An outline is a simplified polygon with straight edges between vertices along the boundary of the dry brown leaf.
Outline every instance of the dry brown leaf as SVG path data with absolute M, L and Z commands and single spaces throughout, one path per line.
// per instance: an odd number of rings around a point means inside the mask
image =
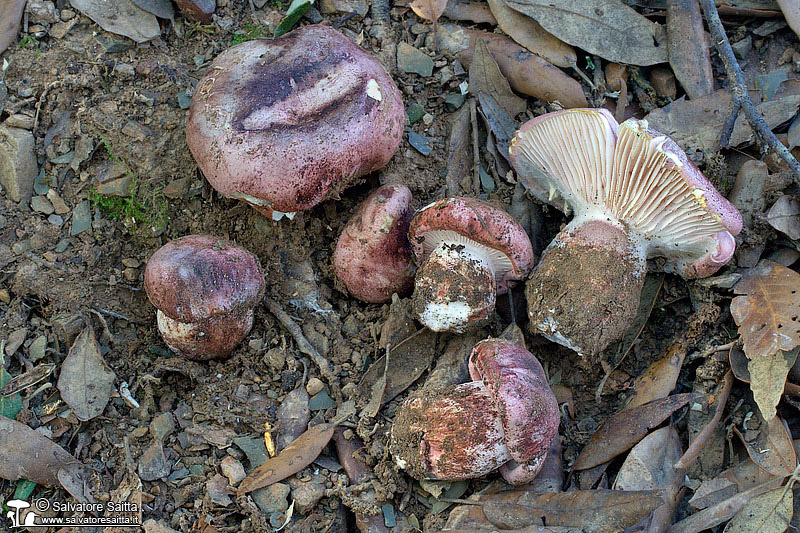
M 420 18 L 434 22 L 438 21 L 447 6 L 447 0 L 415 0 L 408 5 Z
M 751 359 L 760 355 L 768 356 L 775 354 L 778 350 L 790 351 L 800 344 L 800 275 L 786 267 L 770 261 L 762 261 L 758 266 L 746 272 L 733 289 L 736 294 L 744 295 L 733 298 L 730 309 L 744 342 L 744 353 Z
M 714 80 L 711 66 L 709 50 L 698 0 L 667 0 L 667 29 L 669 57 L 669 62 L 676 77 L 690 98 L 695 99 L 712 93 L 714 89 Z
M 661 424 L 666 418 L 689 402 L 698 400 L 702 395 L 686 393 L 671 396 L 662 399 L 656 400 L 644 405 L 620 411 L 607 420 L 598 428 L 575 461 L 573 468 L 577 470 L 584 470 L 606 462 L 629 449 L 638 442 L 647 434 L 648 430 Z
M 787 195 L 782 195 L 769 210 L 767 214 L 767 222 L 775 229 L 787 235 L 790 239 L 795 240 L 800 239 L 800 203 L 794 197 Z
M 703 509 L 717 504 L 737 494 L 767 482 L 774 477 L 750 459 L 746 459 L 737 465 L 726 470 L 714 478 L 703 483 L 688 502 L 694 509 Z
M 643 405 L 653 400 L 667 397 L 674 390 L 686 354 L 685 343 L 675 343 L 670 346 L 665 357 L 653 362 L 634 382 L 633 393 L 625 404 L 626 408 Z
M 0 390 L 0 395 L 5 396 L 11 395 L 26 389 L 49 377 L 55 368 L 54 364 L 47 363 L 38 365 L 32 369 L 7 381 Z
M 561 68 L 568 68 L 576 65 L 577 58 L 575 49 L 543 29 L 540 24 L 533 19 L 514 10 L 507 6 L 503 0 L 488 0 L 489 6 L 496 19 L 501 30 L 508 35 L 516 42 L 531 52 L 541 57 L 547 61 Z
M 750 533 L 756 531 L 760 533 L 783 533 L 789 526 L 793 513 L 793 492 L 784 487 L 780 487 L 764 493 L 750 500 L 731 520 L 724 529 L 724 533 Z
M 329 423 L 324 423 L 312 427 L 304 433 L 275 457 L 269 459 L 255 470 L 242 481 L 238 488 L 237 495 L 242 495 L 282 480 L 298 472 L 313 462 L 331 439 L 336 425 Z
M 498 64 L 501 71 L 516 92 L 551 102 L 558 101 L 564 108 L 588 107 L 581 85 L 558 68 L 526 50 L 508 38 L 500 35 L 482 31 L 466 29 L 452 24 L 441 24 L 439 28 L 440 43 L 444 50 L 455 55 L 466 67 L 471 64 L 476 39 L 486 39 L 488 49 Z
M 797 358 L 798 349 L 788 352 L 778 351 L 775 355 L 757 356 L 749 360 L 747 366 L 750 379 L 750 387 L 763 419 L 770 419 L 776 416 L 776 408 L 782 396 L 788 374 Z
M 633 525 L 663 503 L 662 491 L 618 491 L 598 489 L 587 491 L 576 491 L 565 493 L 539 493 L 523 492 L 516 502 L 502 501 L 492 501 L 491 496 L 481 500 L 483 512 L 491 523 L 502 529 L 519 529 L 533 525 L 536 519 L 541 519 L 549 526 L 567 526 L 581 528 L 581 531 L 597 533 L 617 533 Z
M 473 2 L 471 1 L 449 0 L 443 16 L 455 21 L 462 21 L 466 20 L 479 24 L 497 25 L 497 22 L 488 6 L 484 2 L 478 1 Z
M 609 61 L 643 66 L 667 62 L 667 47 L 661 28 L 618 0 L 585 0 L 578 2 L 571 0 L 505 0 L 509 7 L 529 16 L 539 22 L 544 29 L 565 42 L 599 56 Z
M 502 74 L 496 62 L 489 52 L 486 41 L 482 39 L 477 39 L 475 45 L 475 50 L 469 70 L 469 91 L 477 97 L 481 91 L 490 95 L 513 117 L 525 111 L 527 106 L 525 100 L 519 97 L 513 93 L 508 81 Z
M 59 486 L 58 471 L 66 465 L 77 462 L 72 455 L 60 446 L 27 426 L 16 421 L 0 416 L 0 478 L 12 481 L 26 479 L 50 487 Z
M 301 385 L 288 393 L 283 401 L 280 405 L 276 414 L 277 444 L 278 451 L 284 449 L 307 429 L 310 418 L 309 399 L 305 386 Z
M 751 459 L 762 468 L 771 474 L 778 477 L 784 477 L 792 473 L 797 464 L 797 459 L 792 440 L 782 420 L 776 416 L 768 421 L 762 422 L 758 436 L 753 440 L 748 442 L 734 425 L 734 430 L 743 442 Z
M 666 489 L 674 482 L 677 472 L 674 466 L 683 453 L 681 443 L 676 431 L 672 426 L 667 426 L 651 433 L 636 445 L 627 456 L 617 475 L 613 486 L 614 490 L 623 490 L 627 491 L 644 490 Z
M 87 421 L 101 414 L 109 400 L 115 375 L 102 358 L 99 345 L 96 340 L 92 329 L 88 326 L 79 334 L 69 351 L 67 357 L 62 364 L 57 385 L 63 399 L 72 409 L 79 420 Z

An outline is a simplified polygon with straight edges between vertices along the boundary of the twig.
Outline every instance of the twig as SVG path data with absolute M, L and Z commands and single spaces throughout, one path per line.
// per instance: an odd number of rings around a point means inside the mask
M 476 98 L 471 98 L 469 103 L 470 115 L 472 125 L 473 161 L 473 194 L 477 196 L 481 193 L 480 173 L 480 164 L 479 141 L 478 134 L 477 111 Z
M 320 354 L 317 351 L 304 335 L 300 327 L 283 309 L 277 302 L 267 297 L 263 297 L 263 302 L 265 306 L 279 321 L 289 332 L 295 340 L 300 351 L 310 357 L 319 368 L 321 375 L 328 381 L 335 399 L 339 404 L 341 399 L 341 394 L 338 381 L 330 369 L 329 362 Z
M 730 89 L 733 97 L 731 114 L 727 118 L 721 134 L 720 143 L 722 147 L 727 147 L 737 117 L 740 109 L 744 111 L 745 116 L 753 129 L 760 144 L 774 150 L 791 169 L 796 181 L 800 182 L 800 165 L 787 148 L 781 143 L 770 129 L 761 113 L 757 110 L 749 96 L 744 80 L 744 75 L 736 60 L 718 13 L 714 0 L 700 0 L 702 8 L 718 52 L 724 64 L 730 85 Z

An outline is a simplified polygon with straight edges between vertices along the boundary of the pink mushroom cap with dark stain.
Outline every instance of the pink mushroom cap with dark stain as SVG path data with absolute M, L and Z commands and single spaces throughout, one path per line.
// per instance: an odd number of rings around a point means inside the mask
M 522 484 L 534 478 L 543 464 L 552 440 L 557 437 L 560 417 L 557 401 L 548 384 L 541 364 L 531 353 L 514 343 L 499 339 L 488 339 L 478 343 L 473 350 L 469 362 L 470 375 L 474 381 L 437 391 L 424 390 L 404 402 L 398 410 L 392 428 L 390 450 L 396 463 L 418 479 L 454 480 L 481 477 L 499 468 L 502 475 L 511 484 Z
M 168 242 L 152 255 L 145 268 L 144 285 L 149 299 L 158 310 L 159 329 L 170 348 L 192 359 L 207 359 L 226 356 L 249 332 L 253 323 L 253 310 L 263 294 L 265 283 L 258 260 L 252 253 L 224 239 L 209 235 L 190 235 Z
M 274 40 L 252 40 L 227 49 L 214 60 L 195 90 L 186 127 L 187 144 L 209 183 L 224 196 L 242 200 L 276 220 L 287 214 L 308 209 L 357 182 L 359 177 L 382 167 L 389 161 L 400 145 L 405 119 L 401 94 L 380 63 L 339 31 L 326 26 L 310 25 L 295 30 Z
M 403 296 L 410 291 L 413 284 L 414 267 L 407 235 L 411 214 L 409 207 L 412 197 L 410 190 L 403 184 L 388 184 L 377 189 L 361 204 L 356 213 L 348 222 L 340 235 L 333 257 L 334 273 L 345 285 L 352 296 L 367 303 L 380 303 L 390 300 L 394 293 Z

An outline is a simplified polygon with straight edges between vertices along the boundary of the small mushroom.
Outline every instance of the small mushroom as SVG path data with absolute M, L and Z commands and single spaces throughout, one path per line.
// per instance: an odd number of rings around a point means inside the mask
M 405 117 L 400 91 L 379 63 L 343 34 L 328 26 L 308 25 L 273 40 L 250 40 L 224 51 L 212 63 L 194 91 L 186 127 L 187 144 L 209 183 L 223 196 L 243 200 L 274 220 L 308 209 L 355 183 L 359 177 L 380 168 L 390 160 L 401 142 Z
M 414 313 L 424 325 L 435 331 L 464 332 L 468 327 L 486 320 L 494 309 L 497 294 L 503 294 L 519 280 L 525 279 L 535 262 L 531 242 L 521 225 L 504 211 L 474 198 L 448 198 L 433 203 L 416 212 L 409 227 L 409 238 L 419 269 L 416 276 L 413 303 Z
M 209 235 L 190 235 L 172 241 L 163 246 L 152 255 L 145 268 L 144 284 L 149 300 L 157 309 L 157 319 L 159 331 L 170 349 L 190 359 L 203 360 L 227 356 L 251 330 L 254 318 L 254 307 L 263 295 L 265 283 L 258 260 L 252 253 L 221 238 Z
M 552 204 L 566 213 L 574 212 L 573 220 L 560 232 L 546 250 L 526 285 L 526 294 L 532 330 L 589 358 L 623 336 L 636 313 L 647 268 L 647 259 L 653 258 L 657 269 L 690 279 L 711 275 L 730 260 L 735 250 L 734 236 L 741 230 L 742 218 L 738 211 L 717 191 L 671 139 L 649 128 L 646 121 L 631 119 L 619 125 L 607 110 L 577 109 L 540 115 L 522 126 L 511 143 L 510 157 L 522 183 L 541 201 Z
M 560 415 L 556 399 L 548 384 L 541 364 L 532 354 L 515 343 L 499 339 L 487 339 L 476 344 L 469 358 L 470 376 L 474 381 L 434 391 L 424 389 L 404 402 L 397 411 L 391 430 L 390 451 L 397 465 L 417 479 L 457 480 L 480 477 L 498 469 L 509 483 L 520 484 L 532 480 L 541 468 L 553 438 L 557 438 Z
M 410 190 L 403 184 L 389 184 L 381 187 L 374 192 L 362 203 L 357 212 L 344 228 L 337 243 L 333 258 L 334 272 L 345 285 L 352 296 L 367 303 L 380 303 L 390 300 L 394 292 L 403 297 L 412 287 L 414 270 L 407 233 L 411 216 L 409 206 L 412 196 Z

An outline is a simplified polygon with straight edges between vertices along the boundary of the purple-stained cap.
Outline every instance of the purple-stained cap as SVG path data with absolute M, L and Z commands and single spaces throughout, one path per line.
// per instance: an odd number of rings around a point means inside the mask
M 578 217 L 606 216 L 618 221 L 640 237 L 649 257 L 664 257 L 663 269 L 690 278 L 706 276 L 716 271 L 732 257 L 735 245 L 733 238 L 742 228 L 741 215 L 709 182 L 673 141 L 664 135 L 648 128 L 646 121 L 630 119 L 619 126 L 607 110 L 573 109 L 542 115 L 523 125 L 511 143 L 510 158 L 519 178 L 536 197 Z
M 378 169 L 387 163 L 400 145 L 405 119 L 401 94 L 380 63 L 339 31 L 327 26 L 308 25 L 273 40 L 252 40 L 227 49 L 214 60 L 195 90 L 186 127 L 187 144 L 209 183 L 224 196 L 245 201 L 276 220 L 285 214 L 308 209 L 354 184 L 358 177 Z
M 420 265 L 441 242 L 474 246 L 490 261 L 495 277 L 498 295 L 505 293 L 514 282 L 524 279 L 534 266 L 534 256 L 530 240 L 522 226 L 509 214 L 485 202 L 472 198 L 456 198 L 439 200 L 417 211 L 411 221 L 409 229 L 409 242 Z
M 202 321 L 223 313 L 229 313 L 237 309 L 254 307 L 263 294 L 265 283 L 257 258 L 247 250 L 221 238 L 209 235 L 189 235 L 172 241 L 161 247 L 151 256 L 145 268 L 144 286 L 151 303 L 170 319 L 186 323 Z

